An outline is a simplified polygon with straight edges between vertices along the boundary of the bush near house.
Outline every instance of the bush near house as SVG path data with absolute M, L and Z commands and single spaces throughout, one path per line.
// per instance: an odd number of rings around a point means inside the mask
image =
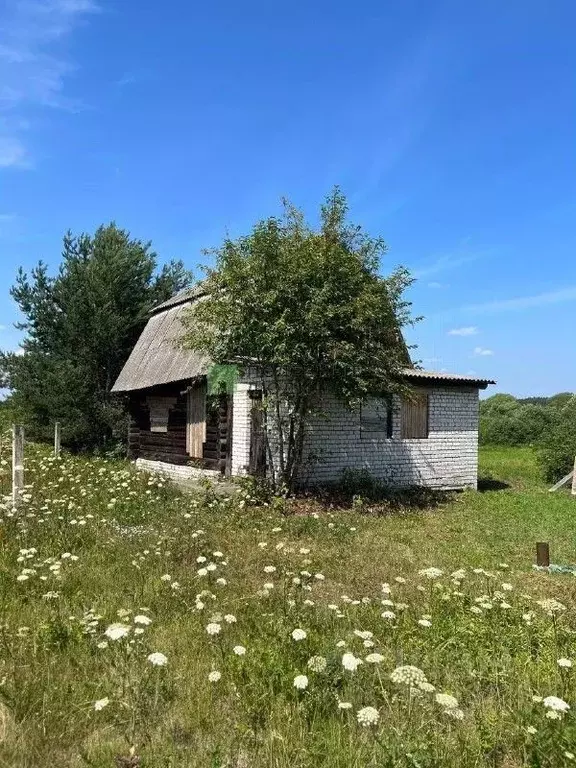
M 574 561 L 574 501 L 569 495 L 545 493 L 530 449 L 490 448 L 482 452 L 483 471 L 508 490 L 454 495 L 433 511 L 404 510 L 382 518 L 387 506 L 372 501 L 350 507 L 275 499 L 270 506 L 255 502 L 249 490 L 218 496 L 206 490 L 183 496 L 159 479 L 136 473 L 127 463 L 66 456 L 59 460 L 29 446 L 26 459 L 27 486 L 16 513 L 6 502 L 0 511 L 0 593 L 2 597 L 2 628 L 0 634 L 0 764 L 18 768 L 46 765 L 223 767 L 340 768 L 358 766 L 570 766 L 576 741 L 575 602 L 572 577 L 532 571 L 534 542 L 549 541 L 555 563 Z M 8 492 L 9 462 L 1 464 L 2 493 Z

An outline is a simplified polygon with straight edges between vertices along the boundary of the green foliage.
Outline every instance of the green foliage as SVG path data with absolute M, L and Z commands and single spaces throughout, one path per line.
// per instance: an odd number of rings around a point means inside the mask
M 561 405 L 565 400 L 565 393 L 549 398 L 527 398 L 523 400 L 519 400 L 508 394 L 498 394 L 480 402 L 480 421 L 479 426 L 480 442 L 484 444 L 503 445 L 533 445 L 538 443 L 555 428 L 561 418 Z
M 107 447 L 125 435 L 124 409 L 121 401 L 110 396 L 111 388 L 143 327 L 150 309 L 187 285 L 191 277 L 180 262 L 171 262 L 156 273 L 157 259 L 149 244 L 132 238 L 128 232 L 111 224 L 99 228 L 93 236 L 86 234 L 74 236 L 68 231 L 63 241 L 62 261 L 57 276 L 50 277 L 46 266 L 41 261 L 28 277 L 21 269 L 11 293 L 25 320 L 18 326 L 27 333 L 22 348 L 25 354 L 4 353 L 0 354 L 0 367 L 4 383 L 12 389 L 12 401 L 15 413 L 28 426 L 30 435 L 43 439 L 51 439 L 54 420 L 62 421 L 62 442 L 75 449 Z
M 305 433 L 310 416 L 318 410 L 322 393 L 329 391 L 352 406 L 368 396 L 404 390 L 400 369 L 408 363 L 408 354 L 400 335 L 401 326 L 412 322 L 403 293 L 411 280 L 406 270 L 398 269 L 387 278 L 380 277 L 381 258 L 387 250 L 382 239 L 371 237 L 347 220 L 347 203 L 337 188 L 321 206 L 319 227 L 315 229 L 306 223 L 301 212 L 285 201 L 283 215 L 258 222 L 251 233 L 234 241 L 229 239 L 213 252 L 216 267 L 206 269 L 205 297 L 191 308 L 188 319 L 187 346 L 208 355 L 216 364 L 235 364 L 255 371 L 264 392 L 264 424 L 268 437 L 274 432 L 276 451 L 267 446 L 269 463 L 277 487 L 292 487 L 302 466 Z
M 302 499 L 284 500 L 281 508 L 255 503 L 250 485 L 231 495 L 180 494 L 168 483 L 135 471 L 125 463 L 63 454 L 60 460 L 28 443 L 26 458 L 27 492 L 18 509 L 0 508 L 2 623 L 0 635 L 0 764 L 14 768 L 37 766 L 142 766 L 288 768 L 372 768 L 551 767 L 571 765 L 576 737 L 575 669 L 558 665 L 558 658 L 574 659 L 575 597 L 573 577 L 532 571 L 535 541 L 549 541 L 554 563 L 573 563 L 574 503 L 566 494 L 548 494 L 535 478 L 531 449 L 499 448 L 481 449 L 481 469 L 512 485 L 506 491 L 455 494 L 436 512 L 411 509 L 384 518 L 308 499 L 310 514 L 302 514 Z M 418 666 L 434 689 L 399 679 L 398 665 Z M 549 719 L 543 697 L 560 696 L 571 708 L 557 719 Z M 357 716 L 367 706 L 377 710 L 379 720 L 363 726 Z M 362 661 L 355 671 L 343 663 L 344 653 Z M 159 667 L 149 661 L 152 654 L 167 657 Z M 305 689 L 293 684 L 302 674 L 308 678 Z M 447 695 L 457 698 L 457 710 L 447 705 Z M 209 635 L 207 625 L 216 623 L 221 631 Z M 294 629 L 304 630 L 305 638 L 294 640 Z M 123 632 L 114 640 L 111 624 Z
M 573 395 L 560 410 L 558 421 L 550 431 L 543 436 L 539 453 L 539 459 L 547 480 L 552 483 L 559 480 L 573 469 L 576 453 L 576 396 Z
M 218 395 L 222 393 L 226 393 L 230 395 L 234 392 L 239 375 L 238 367 L 234 365 L 216 364 L 209 369 L 207 376 L 207 387 L 208 395 Z

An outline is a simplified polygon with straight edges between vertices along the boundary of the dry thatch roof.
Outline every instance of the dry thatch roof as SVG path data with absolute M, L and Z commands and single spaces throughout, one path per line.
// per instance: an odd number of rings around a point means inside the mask
M 113 392 L 124 392 L 152 387 L 176 381 L 192 379 L 206 374 L 210 363 L 194 351 L 180 348 L 179 343 L 183 333 L 182 317 L 191 304 L 201 293 L 197 287 L 173 297 L 155 308 L 145 328 L 137 342 L 112 389 Z

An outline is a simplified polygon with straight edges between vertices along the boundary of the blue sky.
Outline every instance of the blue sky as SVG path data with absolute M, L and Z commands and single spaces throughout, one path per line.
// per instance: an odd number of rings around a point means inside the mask
M 181 256 L 191 268 L 202 261 L 200 249 L 218 244 L 227 230 L 234 235 L 245 232 L 256 219 L 277 211 L 280 196 L 288 196 L 313 216 L 319 202 L 335 183 L 349 196 L 352 218 L 386 239 L 390 249 L 382 271 L 403 263 L 419 278 L 411 292 L 415 313 L 427 317 L 409 334 L 425 367 L 496 377 L 499 390 L 526 396 L 576 388 L 575 322 L 576 280 L 576 6 L 571 0 L 485 0 L 467 3 L 447 0 L 272 2 L 112 0 L 0 0 L 0 347 L 17 348 L 16 312 L 7 292 L 19 265 L 29 268 L 40 258 L 57 267 L 63 231 L 88 231 L 112 219 L 142 239 L 151 239 L 162 260 Z

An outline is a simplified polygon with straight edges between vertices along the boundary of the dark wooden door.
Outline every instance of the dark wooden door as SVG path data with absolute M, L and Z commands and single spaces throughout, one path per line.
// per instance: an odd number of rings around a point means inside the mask
M 254 390 L 249 393 L 252 401 L 251 414 L 251 419 L 249 469 L 249 474 L 263 477 L 266 473 L 266 445 L 264 423 L 264 416 L 262 406 L 262 392 L 258 390 Z

